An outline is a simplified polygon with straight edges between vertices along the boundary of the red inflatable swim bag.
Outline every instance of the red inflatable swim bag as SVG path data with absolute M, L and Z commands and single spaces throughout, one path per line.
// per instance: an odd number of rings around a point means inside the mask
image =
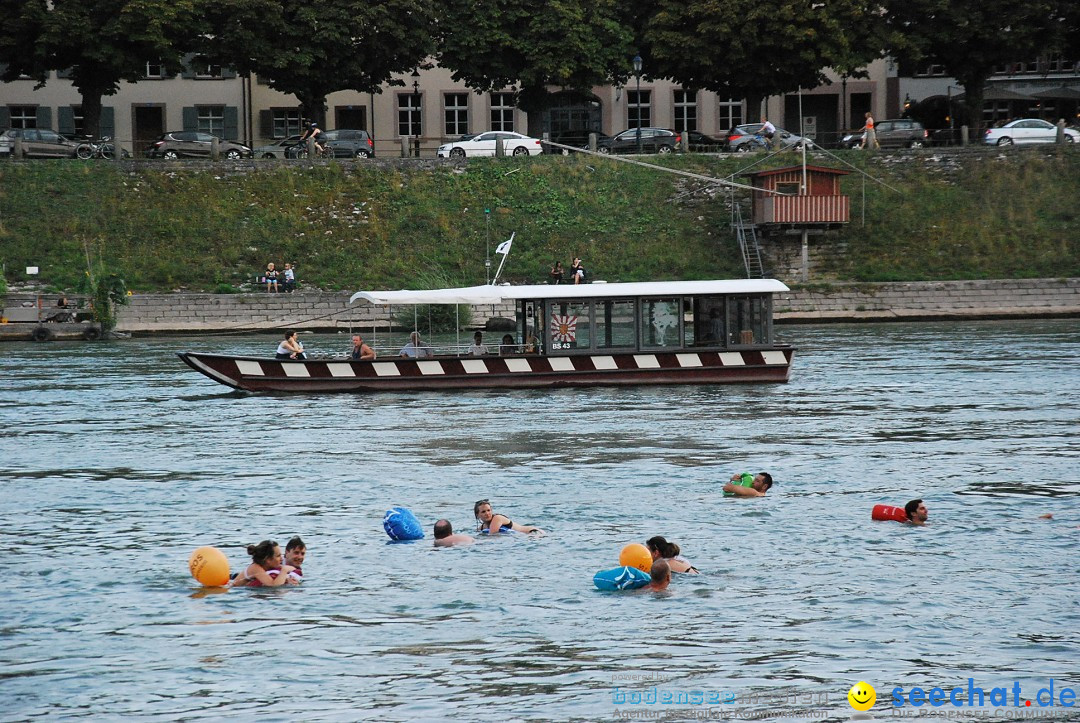
M 908 518 L 904 509 L 905 508 L 888 505 L 879 504 L 874 506 L 872 510 L 872 519 L 878 521 L 888 521 L 907 522 Z

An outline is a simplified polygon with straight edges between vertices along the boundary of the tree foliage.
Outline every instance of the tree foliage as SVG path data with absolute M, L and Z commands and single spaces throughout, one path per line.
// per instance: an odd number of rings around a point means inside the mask
M 881 54 L 884 27 L 877 5 L 858 0 L 835 0 L 831 2 L 811 2 L 788 0 L 766 3 L 755 0 L 708 0 L 685 3 L 657 3 L 657 9 L 644 27 L 645 45 L 652 51 L 646 66 L 655 77 L 670 77 L 688 88 L 707 89 L 732 98 L 747 98 L 749 113 L 753 116 L 763 97 L 819 86 L 826 78 L 823 70 L 836 65 L 842 72 L 866 64 Z
M 1067 29 L 1071 21 L 1075 33 L 1076 0 L 1027 0 L 1019 4 L 1007 0 L 888 0 L 886 17 L 896 41 L 888 48 L 894 56 L 908 63 L 938 63 L 965 88 L 966 115 L 977 139 L 980 130 L 985 86 L 996 66 L 1037 57 L 1064 47 L 1069 37 Z
M 116 94 L 121 81 L 138 81 L 145 76 L 147 62 L 161 62 L 170 73 L 182 70 L 183 55 L 199 32 L 204 0 L 0 0 L 0 63 L 6 64 L 0 80 L 9 81 L 23 75 L 35 78 L 44 86 L 49 70 L 69 71 L 72 83 L 81 94 L 84 131 L 93 136 L 99 135 L 102 96 Z
M 92 283 L 93 317 L 101 326 L 103 331 L 107 332 L 116 326 L 116 306 L 128 305 L 129 301 L 126 283 L 119 275 L 110 273 L 106 274 L 102 273 Z
M 319 2 L 300 2 L 296 0 L 234 0 L 213 5 L 208 13 L 213 30 L 201 47 L 206 58 L 246 73 L 253 72 L 275 89 L 297 96 L 307 117 L 323 121 L 325 98 L 331 92 L 348 89 L 364 92 L 380 92 L 381 85 L 402 85 L 391 76 L 412 70 L 433 52 L 434 4 L 420 0 L 385 0 L 363 3 L 352 0 L 323 0 Z
M 529 113 L 529 133 L 536 135 L 542 131 L 542 112 L 550 103 L 549 86 L 587 93 L 595 86 L 624 79 L 630 71 L 630 58 L 634 55 L 631 30 L 620 22 L 620 5 L 613 0 L 556 0 L 540 3 L 529 0 L 496 0 L 479 4 L 472 0 L 445 0 L 438 55 L 439 64 L 453 70 L 453 78 L 480 92 L 496 91 L 518 86 L 517 106 Z

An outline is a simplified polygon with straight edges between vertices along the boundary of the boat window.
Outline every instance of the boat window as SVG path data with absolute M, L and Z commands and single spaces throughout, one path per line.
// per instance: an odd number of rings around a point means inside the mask
M 590 319 L 590 305 L 588 301 L 579 301 L 554 302 L 550 308 L 548 329 L 550 336 L 550 350 L 560 350 L 587 349 L 591 348 L 592 330 Z
M 635 329 L 635 306 L 633 300 L 597 300 L 595 304 L 597 348 L 634 348 L 636 344 Z
M 762 296 L 737 296 L 731 298 L 728 308 L 729 312 L 727 327 L 731 344 L 743 346 L 768 343 L 770 334 L 768 299 Z
M 640 323 L 641 335 L 641 344 L 642 348 L 678 347 L 681 342 L 680 328 L 681 312 L 681 299 L 642 299 Z
M 522 353 L 531 354 L 538 354 L 543 353 L 543 335 L 545 330 L 542 324 L 536 324 L 538 318 L 543 317 L 539 302 L 530 300 L 521 302 L 518 315 L 518 327 L 522 340 Z
M 727 340 L 725 318 L 725 298 L 721 296 L 715 297 L 699 297 L 694 299 L 693 310 L 693 324 L 686 324 L 686 333 L 685 346 L 727 346 Z

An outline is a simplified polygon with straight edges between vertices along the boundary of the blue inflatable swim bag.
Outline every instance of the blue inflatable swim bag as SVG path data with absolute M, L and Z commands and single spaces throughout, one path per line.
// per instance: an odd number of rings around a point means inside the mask
M 408 508 L 396 507 L 387 511 L 384 516 L 383 523 L 384 530 L 391 539 L 397 541 L 403 541 L 423 539 L 424 535 L 420 523 L 413 513 Z
M 596 573 L 593 580 L 595 586 L 601 590 L 624 590 L 635 589 L 643 587 L 651 582 L 651 575 L 634 567 L 623 566 L 601 571 Z
M 499 529 L 497 534 L 521 534 L 516 532 L 516 531 L 509 527 L 504 526 Z M 483 529 L 479 531 L 479 534 L 486 535 L 490 534 L 490 529 Z

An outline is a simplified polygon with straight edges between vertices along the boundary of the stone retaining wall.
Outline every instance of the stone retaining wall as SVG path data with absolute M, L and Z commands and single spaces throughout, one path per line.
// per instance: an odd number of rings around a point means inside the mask
M 1046 279 L 1038 280 L 1012 280 L 813 285 L 776 296 L 774 307 L 778 323 L 837 321 L 872 321 L 963 318 L 990 318 L 1080 316 L 1080 279 Z M 289 328 L 327 330 L 386 328 L 389 323 L 388 309 L 361 302 L 349 306 L 350 292 L 306 292 L 271 294 L 263 292 L 242 294 L 138 294 L 131 297 L 131 305 L 119 309 L 117 331 L 139 333 L 220 330 L 251 331 Z M 514 317 L 512 305 L 474 307 L 473 322 L 480 326 L 493 316 Z
M 809 286 L 776 296 L 773 309 L 777 320 L 782 322 L 869 321 L 964 318 L 996 318 L 1080 316 L 1080 279 L 1045 279 L 878 283 L 874 284 L 838 284 Z

